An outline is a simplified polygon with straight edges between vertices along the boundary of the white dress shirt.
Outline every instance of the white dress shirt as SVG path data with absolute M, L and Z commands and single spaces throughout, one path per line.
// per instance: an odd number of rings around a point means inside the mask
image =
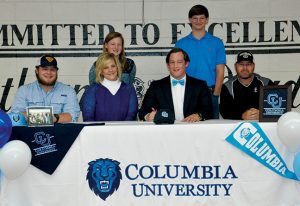
M 184 80 L 184 85 L 179 84 L 179 83 L 174 86 L 173 87 L 172 80 L 177 80 L 170 76 L 171 89 L 172 93 L 173 105 L 174 105 L 175 119 L 179 121 L 183 120 L 184 118 L 183 110 L 184 100 L 185 90 L 186 80 L 186 76 L 183 78 L 181 79 Z

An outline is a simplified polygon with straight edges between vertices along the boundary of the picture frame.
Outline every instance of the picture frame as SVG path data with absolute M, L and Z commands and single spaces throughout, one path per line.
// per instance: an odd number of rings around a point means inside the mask
M 33 107 L 28 107 L 26 108 L 27 114 L 27 118 L 28 126 L 32 127 L 47 126 L 54 126 L 53 117 L 53 107 L 51 106 L 31 106 Z
M 268 86 L 261 86 L 260 89 L 259 110 L 259 122 L 275 122 L 285 113 L 291 111 L 292 97 L 292 86 L 290 85 L 270 85 Z

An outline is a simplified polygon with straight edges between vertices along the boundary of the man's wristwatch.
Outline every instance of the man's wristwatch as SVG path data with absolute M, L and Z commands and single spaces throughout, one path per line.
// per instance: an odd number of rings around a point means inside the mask
M 54 116 L 56 119 L 57 120 L 53 123 L 58 123 L 59 119 L 59 115 L 58 114 L 54 114 Z

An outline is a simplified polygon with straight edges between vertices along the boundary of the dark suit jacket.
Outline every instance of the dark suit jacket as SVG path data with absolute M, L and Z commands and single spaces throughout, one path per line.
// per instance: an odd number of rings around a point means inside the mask
M 183 112 L 185 117 L 195 113 L 201 113 L 203 119 L 207 119 L 211 118 L 212 111 L 211 94 L 209 89 L 205 81 L 199 80 L 191 77 L 187 75 L 186 78 L 185 94 L 184 99 L 184 107 Z M 139 119 L 144 120 L 145 115 L 152 111 L 152 108 L 159 110 L 160 109 L 169 109 L 174 111 L 174 107 L 173 104 L 171 87 L 170 76 L 169 76 L 160 80 L 154 81 L 151 83 L 144 97 L 141 107 L 139 111 Z

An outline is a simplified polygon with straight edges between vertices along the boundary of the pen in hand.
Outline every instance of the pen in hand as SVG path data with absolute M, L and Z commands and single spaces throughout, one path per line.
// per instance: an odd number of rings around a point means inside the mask
M 153 110 L 151 112 L 147 114 L 145 119 L 147 120 L 145 121 L 153 121 L 154 119 L 154 117 L 157 111 L 156 109 L 152 107 L 151 109 Z

